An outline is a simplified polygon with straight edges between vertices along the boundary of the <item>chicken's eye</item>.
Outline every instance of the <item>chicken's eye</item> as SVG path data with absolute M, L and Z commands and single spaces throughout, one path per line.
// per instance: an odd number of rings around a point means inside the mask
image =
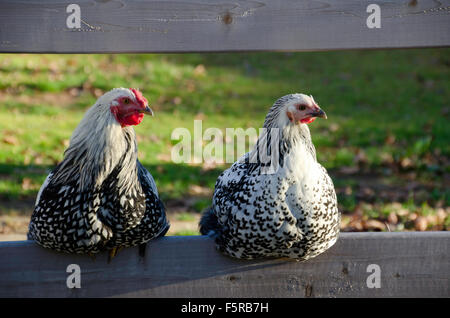
M 130 103 L 130 99 L 129 98 L 125 98 L 123 101 L 124 104 L 129 104 Z
M 306 106 L 304 105 L 300 105 L 299 104 L 298 109 L 302 111 L 306 109 Z

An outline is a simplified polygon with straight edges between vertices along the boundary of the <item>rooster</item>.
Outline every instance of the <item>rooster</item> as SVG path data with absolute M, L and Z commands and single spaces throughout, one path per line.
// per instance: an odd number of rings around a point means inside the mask
M 110 250 L 110 256 L 114 256 L 120 248 L 138 245 L 145 247 L 144 243 L 166 233 L 169 227 L 164 206 L 159 197 L 157 188 L 153 178 L 137 159 L 137 145 L 135 133 L 132 126 L 140 124 L 145 114 L 154 116 L 145 97 L 137 89 L 116 88 L 104 94 L 87 112 L 73 133 L 63 159 L 50 173 L 39 190 L 29 226 L 28 239 L 36 241 L 41 246 L 61 252 L 94 254 L 104 250 Z
M 222 252 L 235 258 L 248 259 L 270 257 L 286 257 L 302 260 L 306 260 L 316 256 L 328 249 L 336 242 L 339 233 L 340 219 L 335 191 L 332 181 L 327 172 L 317 161 L 315 148 L 312 142 L 308 125 L 318 118 L 327 118 L 325 113 L 314 100 L 312 96 L 301 94 L 290 94 L 278 99 L 271 108 L 265 119 L 264 128 L 254 148 L 221 174 L 215 184 L 212 207 L 206 210 L 200 221 L 200 233 L 214 238 L 218 248 Z

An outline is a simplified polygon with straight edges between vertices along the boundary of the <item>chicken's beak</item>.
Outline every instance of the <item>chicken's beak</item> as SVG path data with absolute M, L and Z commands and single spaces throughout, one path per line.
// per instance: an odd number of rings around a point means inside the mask
M 149 106 L 147 106 L 143 109 L 139 110 L 139 113 L 147 114 L 148 115 L 154 116 L 154 112 L 152 110 Z
M 318 108 L 318 109 L 314 111 L 311 115 L 313 117 L 317 117 L 327 119 L 327 115 L 326 114 L 322 109 Z

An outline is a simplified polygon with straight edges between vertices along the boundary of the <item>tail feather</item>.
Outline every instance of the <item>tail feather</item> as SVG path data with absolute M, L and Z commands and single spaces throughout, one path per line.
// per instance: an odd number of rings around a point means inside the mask
M 216 237 L 220 235 L 221 229 L 220 225 L 212 207 L 209 207 L 209 208 L 205 210 L 203 214 L 199 223 L 200 231 L 201 235 L 207 235 L 212 237 Z

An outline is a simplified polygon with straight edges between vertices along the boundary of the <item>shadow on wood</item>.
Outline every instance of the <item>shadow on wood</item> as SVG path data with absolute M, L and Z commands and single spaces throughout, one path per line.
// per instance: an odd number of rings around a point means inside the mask
M 200 297 L 204 298 L 211 297 L 449 297 L 450 257 L 450 232 L 397 232 L 393 233 L 343 233 L 335 246 L 325 253 L 311 260 L 304 262 L 282 259 L 243 261 L 229 258 L 218 253 L 211 239 L 202 236 L 182 237 L 164 237 L 148 244 L 145 258 L 139 257 L 138 248 L 131 248 L 121 251 L 109 264 L 107 253 L 102 253 L 93 258 L 88 256 L 61 254 L 44 249 L 32 242 L 12 242 L 0 243 L 0 297 Z M 66 285 L 67 278 L 70 274 L 65 271 L 69 264 L 78 264 L 81 269 L 81 288 L 69 289 Z M 380 288 L 369 288 L 366 281 L 373 272 L 367 271 L 370 264 L 377 264 L 380 269 Z

